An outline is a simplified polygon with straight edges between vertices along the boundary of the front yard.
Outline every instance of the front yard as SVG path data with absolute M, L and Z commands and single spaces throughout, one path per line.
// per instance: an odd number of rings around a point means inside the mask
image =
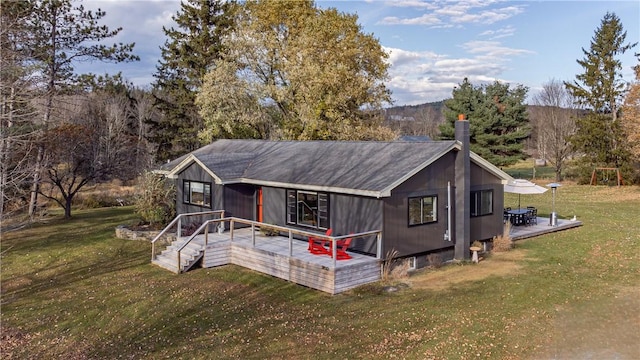
M 557 194 L 556 210 L 563 219 L 575 215 L 585 223 L 582 227 L 518 242 L 513 252 L 492 255 L 478 264 L 451 265 L 435 270 L 422 270 L 400 281 L 408 285 L 393 293 L 380 291 L 382 285 L 366 286 L 335 297 L 235 266 L 196 270 L 178 276 L 150 264 L 150 245 L 144 242 L 116 239 L 114 233 L 115 226 L 134 220 L 132 208 L 124 207 L 77 211 L 70 222 L 57 217 L 32 227 L 2 233 L 1 251 L 2 323 L 1 353 L 3 359 L 42 358 L 86 359 L 91 358 L 186 358 L 301 359 L 370 358 L 451 359 L 489 358 L 500 359 L 597 358 L 640 359 L 640 313 L 640 187 L 617 188 L 564 185 Z M 542 213 L 550 213 L 551 193 L 526 198 L 526 205 L 535 205 Z

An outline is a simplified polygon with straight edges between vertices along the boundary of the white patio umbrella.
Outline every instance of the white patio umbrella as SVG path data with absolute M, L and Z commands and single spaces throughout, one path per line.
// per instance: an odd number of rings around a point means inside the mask
M 504 185 L 504 191 L 510 193 L 518 193 L 518 208 L 520 208 L 520 194 L 541 194 L 547 191 L 548 189 L 544 187 L 535 184 L 527 180 L 523 179 L 516 179 L 511 181 Z

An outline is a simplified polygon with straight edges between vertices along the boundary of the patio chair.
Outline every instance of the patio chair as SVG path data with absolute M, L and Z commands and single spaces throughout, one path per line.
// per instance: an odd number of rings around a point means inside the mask
M 347 255 L 346 251 L 350 245 L 352 238 L 350 237 L 343 240 L 338 240 L 336 246 L 336 260 L 345 260 L 353 258 L 348 254 Z
M 528 214 L 527 212 L 528 220 L 529 224 L 531 225 L 536 224 L 537 226 L 537 208 L 531 206 L 527 206 Z
M 313 254 L 329 254 L 330 256 L 330 250 L 328 250 L 325 246 L 325 245 L 328 241 L 329 240 L 316 238 L 310 236 L 308 239 L 309 242 L 308 251 L 312 253 Z M 326 236 L 331 236 L 332 232 L 332 229 L 328 229 L 325 233 Z

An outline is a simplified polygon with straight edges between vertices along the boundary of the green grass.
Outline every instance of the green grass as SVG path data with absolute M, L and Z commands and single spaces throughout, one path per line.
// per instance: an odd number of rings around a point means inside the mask
M 566 185 L 557 190 L 556 210 L 561 218 L 575 215 L 585 223 L 582 227 L 518 242 L 515 251 L 523 252 L 520 269 L 507 276 L 488 276 L 481 280 L 463 282 L 439 291 L 415 286 L 393 293 L 378 292 L 376 285 L 332 296 L 235 266 L 195 270 L 178 276 L 150 264 L 150 243 L 115 239 L 114 226 L 134 220 L 132 208 L 115 208 L 77 211 L 69 222 L 57 217 L 46 223 L 2 234 L 2 358 L 131 358 L 142 359 L 177 358 L 309 359 L 361 358 L 452 359 L 487 358 L 500 359 L 561 358 L 566 344 L 575 349 L 586 344 L 603 349 L 602 340 L 610 341 L 615 330 L 630 324 L 634 326 L 618 336 L 617 352 L 627 359 L 637 355 L 637 295 L 640 287 L 640 187 L 614 188 Z M 523 205 L 537 205 L 543 215 L 551 211 L 551 192 L 521 198 Z M 491 257 L 477 265 L 464 265 L 463 270 L 471 272 L 494 261 Z M 433 271 L 448 271 L 444 269 L 415 273 L 414 280 Z M 600 326 L 605 333 L 591 340 L 590 333 L 598 334 Z M 507 193 L 507 204 L 518 200 Z M 587 327 L 589 333 L 578 333 Z

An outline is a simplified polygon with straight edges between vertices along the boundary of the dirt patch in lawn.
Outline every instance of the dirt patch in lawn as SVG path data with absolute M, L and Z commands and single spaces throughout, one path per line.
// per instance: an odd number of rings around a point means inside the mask
M 445 290 L 457 285 L 467 282 L 480 281 L 491 276 L 506 276 L 516 274 L 522 267 L 522 260 L 526 258 L 527 254 L 525 250 L 517 249 L 511 251 L 492 254 L 489 259 L 482 260 L 477 264 L 455 265 L 456 264 L 448 265 L 438 269 L 426 269 L 413 274 L 407 281 L 411 287 L 416 288 L 434 290 Z
M 534 357 L 536 359 L 640 359 L 640 335 L 638 331 L 640 327 L 640 286 L 630 288 L 621 288 L 613 297 L 602 299 L 595 299 L 556 307 L 557 314 L 546 351 Z

